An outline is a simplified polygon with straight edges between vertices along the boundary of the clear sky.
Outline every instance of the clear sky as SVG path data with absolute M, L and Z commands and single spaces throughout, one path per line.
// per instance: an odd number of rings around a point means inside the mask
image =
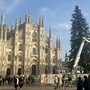
M 84 15 L 84 16 L 89 24 L 90 22 L 90 0 L 0 0 L 0 15 L 1 17 L 2 9 L 4 9 L 5 17 L 5 23 L 10 26 L 13 22 L 14 25 L 17 17 L 19 21 L 20 17 L 21 18 L 23 23 L 25 19 L 25 13 L 28 12 L 29 12 L 32 20 L 36 20 L 38 21 L 40 16 L 43 16 L 44 18 L 44 22 L 46 34 L 48 34 L 48 30 L 50 26 L 52 29 L 53 42 L 55 43 L 56 38 L 59 34 L 61 42 L 62 57 L 64 60 L 64 58 L 66 51 L 69 55 L 70 45 L 70 31 L 71 23 L 70 18 L 71 20 L 71 14 L 72 14 L 76 4 L 77 5 L 78 5 Z

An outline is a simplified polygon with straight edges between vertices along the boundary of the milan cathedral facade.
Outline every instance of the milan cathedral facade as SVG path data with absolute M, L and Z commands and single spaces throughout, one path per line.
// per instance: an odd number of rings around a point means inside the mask
M 51 29 L 49 29 L 49 35 L 46 35 L 45 32 L 44 23 L 43 18 L 40 18 L 38 23 L 35 21 L 31 20 L 29 15 L 27 13 L 25 16 L 25 22 L 22 23 L 20 19 L 19 23 L 18 25 L 18 20 L 16 20 L 15 25 L 16 26 L 12 25 L 11 24 L 11 28 L 8 28 L 5 23 L 4 20 L 4 14 L 3 11 L 1 16 L 0 31 L 0 75 L 6 75 L 23 74 L 53 74 L 57 73 L 57 72 L 62 66 L 61 56 L 60 39 L 58 36 L 56 39 L 56 44 L 55 48 L 52 42 L 52 36 Z

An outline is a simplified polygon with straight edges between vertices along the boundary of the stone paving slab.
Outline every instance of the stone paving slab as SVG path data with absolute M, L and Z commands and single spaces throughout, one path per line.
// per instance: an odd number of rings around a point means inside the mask
M 54 86 L 39 86 L 41 85 L 38 86 L 34 85 L 36 86 L 32 85 L 34 86 L 25 86 L 24 85 L 23 90 L 55 90 L 54 88 Z M 13 86 L 0 86 L 0 90 L 15 90 Z M 56 89 L 57 90 L 76 90 L 76 87 L 65 87 L 67 88 L 59 89 L 60 88 Z M 19 90 L 19 88 L 17 89 Z

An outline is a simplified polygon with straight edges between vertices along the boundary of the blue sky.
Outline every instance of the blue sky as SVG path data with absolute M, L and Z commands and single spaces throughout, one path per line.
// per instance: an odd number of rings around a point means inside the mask
M 61 42 L 62 57 L 64 60 L 64 58 L 66 51 L 69 55 L 70 45 L 70 31 L 71 23 L 70 18 L 71 20 L 71 14 L 72 14 L 76 4 L 77 5 L 78 5 L 82 11 L 82 12 L 88 23 L 90 23 L 90 0 L 0 0 L 0 16 L 2 12 L 2 9 L 4 9 L 5 17 L 5 23 L 9 26 L 13 23 L 14 25 L 17 17 L 19 21 L 20 17 L 21 18 L 23 23 L 25 18 L 25 13 L 28 12 L 30 13 L 31 17 L 32 20 L 36 20 L 38 21 L 40 16 L 43 16 L 44 18 L 44 22 L 46 34 L 48 34 L 48 30 L 50 26 L 52 29 L 53 42 L 55 43 L 56 38 L 59 34 Z

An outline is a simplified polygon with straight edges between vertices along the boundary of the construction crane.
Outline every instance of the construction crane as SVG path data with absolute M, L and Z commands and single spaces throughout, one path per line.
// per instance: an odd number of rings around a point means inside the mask
M 84 37 L 82 41 L 79 49 L 77 53 L 75 61 L 73 67 L 75 71 L 77 68 L 80 57 L 81 53 L 85 43 L 86 42 L 90 43 L 90 41 Z

